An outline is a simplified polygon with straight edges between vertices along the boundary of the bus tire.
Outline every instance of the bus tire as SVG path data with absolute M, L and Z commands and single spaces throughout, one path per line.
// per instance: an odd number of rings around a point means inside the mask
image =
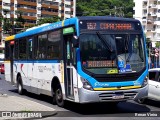
M 63 97 L 62 90 L 59 84 L 56 88 L 55 94 L 55 98 L 56 102 L 59 107 L 64 107 L 64 102 Z
M 17 83 L 18 92 L 21 96 L 24 92 L 22 81 L 21 76 L 19 76 L 17 82 Z
M 52 104 L 55 105 L 56 105 L 56 97 L 55 93 L 52 93 Z

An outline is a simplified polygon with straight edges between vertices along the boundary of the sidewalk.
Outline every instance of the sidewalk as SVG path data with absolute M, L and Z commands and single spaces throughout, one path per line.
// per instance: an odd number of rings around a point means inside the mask
M 45 117 L 55 115 L 56 113 L 55 109 L 52 108 L 38 103 L 27 99 L 16 96 L 9 96 L 6 94 L 4 94 L 0 93 L 0 120 L 9 119 L 9 120 L 12 119 L 18 119 L 31 118 L 29 119 Z

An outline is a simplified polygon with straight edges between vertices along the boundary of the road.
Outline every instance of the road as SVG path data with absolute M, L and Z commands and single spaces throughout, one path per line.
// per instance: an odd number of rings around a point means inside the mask
M 50 119 L 59 120 L 64 119 L 64 118 L 69 120 L 86 119 L 87 117 L 87 120 L 98 120 L 96 119 L 106 120 L 106 118 L 112 120 L 120 119 L 127 120 L 130 118 L 131 120 L 140 119 L 150 120 L 151 119 L 156 120 L 160 119 L 160 102 L 149 100 L 147 100 L 145 104 L 142 105 L 137 103 L 133 101 L 123 102 L 119 103 L 116 107 L 114 107 L 109 104 L 100 103 L 98 104 L 88 104 L 82 105 L 84 104 L 79 104 L 68 102 L 65 108 L 61 108 L 56 105 L 52 105 L 51 101 L 51 97 L 46 96 L 42 95 L 36 95 L 31 93 L 27 93 L 24 95 L 19 95 L 15 86 L 10 85 L 9 83 L 4 80 L 4 76 L 2 75 L 1 74 L 0 87 L 0 92 L 2 92 L 5 94 L 17 96 L 28 99 L 41 104 L 54 108 L 57 112 L 57 114 L 53 116 L 49 116 L 45 118 L 42 119 L 45 120 L 52 120 Z M 148 114 L 146 113 L 152 113 L 152 115 L 158 115 L 158 117 L 148 117 Z M 143 116 L 143 117 L 136 117 L 138 116 Z M 147 116 L 144 117 L 144 115 L 145 115 Z

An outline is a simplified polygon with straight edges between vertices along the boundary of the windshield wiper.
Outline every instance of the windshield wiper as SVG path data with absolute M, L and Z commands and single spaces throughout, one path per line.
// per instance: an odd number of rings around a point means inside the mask
M 96 32 L 97 35 L 101 41 L 109 51 L 112 52 L 113 51 L 109 44 L 107 44 L 109 43 L 104 41 L 106 41 L 103 37 L 99 32 Z M 106 46 L 107 46 L 108 47 L 106 47 Z

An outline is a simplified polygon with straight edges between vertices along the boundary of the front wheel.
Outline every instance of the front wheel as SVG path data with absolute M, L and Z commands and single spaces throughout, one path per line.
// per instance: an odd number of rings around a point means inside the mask
M 55 92 L 55 98 L 56 102 L 59 107 L 64 107 L 64 103 L 62 91 L 60 86 L 58 86 Z

